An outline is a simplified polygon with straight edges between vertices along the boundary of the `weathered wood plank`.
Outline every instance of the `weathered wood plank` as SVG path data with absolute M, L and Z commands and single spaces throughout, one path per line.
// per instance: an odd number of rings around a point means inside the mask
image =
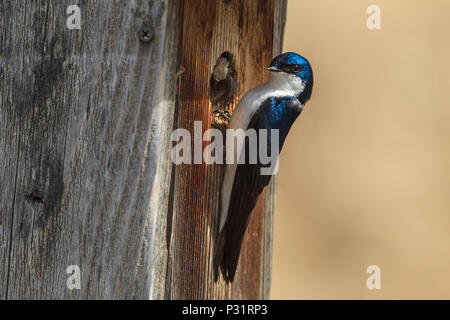
M 266 195 L 265 197 L 264 214 L 263 240 L 262 267 L 265 271 L 262 276 L 261 287 L 262 297 L 266 299 L 270 298 L 272 275 L 272 260 L 273 240 L 274 218 L 273 220 L 274 212 L 274 204 L 277 187 L 277 177 L 275 174 L 271 180 L 265 191 Z M 279 0 L 275 2 L 274 19 L 273 48 L 273 55 L 274 57 L 282 53 L 285 26 L 286 20 L 287 0 Z
M 280 53 L 286 0 L 144 1 L 80 0 L 82 22 L 80 31 L 66 29 L 66 8 L 74 3 L 68 0 L 38 0 L 30 2 L 4 1 L 0 5 L 0 152 L 0 298 L 12 299 L 151 298 L 268 298 L 270 287 L 273 200 L 275 185 L 274 180 L 258 204 L 247 234 L 236 279 L 232 286 L 213 282 L 212 263 L 213 241 L 217 227 L 222 166 L 197 165 L 173 167 L 170 159 L 172 126 L 191 129 L 194 120 L 202 120 L 205 130 L 212 120 L 208 96 L 208 82 L 214 64 L 223 51 L 234 53 L 241 95 L 268 78 L 265 69 L 273 54 Z M 66 268 L 77 264 L 81 270 L 81 290 L 68 290 Z M 139 42 L 138 32 L 144 21 L 154 28 L 154 39 L 148 43 Z M 178 100 L 174 116 L 176 95 Z
M 165 226 L 171 166 L 169 158 L 171 128 L 173 123 L 174 95 L 178 50 L 178 15 L 176 1 L 92 1 L 81 1 L 82 22 L 80 30 L 67 30 L 66 25 L 66 9 L 73 1 L 42 0 L 38 1 L 1 1 L 1 23 L 0 148 L 0 298 L 23 298 L 157 298 L 162 296 L 165 271 Z M 80 265 L 82 283 L 81 290 L 67 290 L 66 285 L 68 265 Z M 149 43 L 141 43 L 136 34 L 144 20 L 148 20 L 155 28 L 155 38 Z
M 273 183 L 261 198 L 255 210 L 246 234 L 235 281 L 230 286 L 222 282 L 215 284 L 213 280 L 213 268 L 212 261 L 213 243 L 217 229 L 220 191 L 223 168 L 219 165 L 208 165 L 204 164 L 175 166 L 174 175 L 174 201 L 172 213 L 166 298 L 187 299 L 221 298 L 250 299 L 268 298 L 270 289 L 271 255 L 271 240 L 274 187 Z M 204 131 L 209 128 L 212 121 L 211 108 L 208 98 L 208 83 L 216 60 L 223 52 L 227 51 L 234 55 L 237 72 L 237 79 L 240 84 L 240 95 L 268 79 L 268 73 L 265 69 L 270 63 L 273 54 L 281 52 L 281 40 L 284 23 L 285 1 L 265 0 L 231 1 L 196 1 L 184 1 L 183 25 L 181 51 L 181 64 L 185 71 L 181 78 L 177 108 L 177 127 L 187 129 L 193 133 L 194 121 L 198 120 L 202 122 Z

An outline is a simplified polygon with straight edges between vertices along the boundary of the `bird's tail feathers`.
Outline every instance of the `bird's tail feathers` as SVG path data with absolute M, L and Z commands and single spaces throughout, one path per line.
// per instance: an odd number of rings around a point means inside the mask
M 223 263 L 224 263 L 225 246 L 226 230 L 226 223 L 219 232 L 216 238 L 214 251 L 215 249 L 214 258 L 214 278 L 215 282 L 217 282 L 219 274 L 219 268 L 220 268 L 225 279 L 225 272 Z

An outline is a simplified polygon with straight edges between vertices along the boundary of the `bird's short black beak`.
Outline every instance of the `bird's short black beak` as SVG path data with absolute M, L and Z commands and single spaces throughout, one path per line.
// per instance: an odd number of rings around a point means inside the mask
M 281 72 L 281 71 L 278 67 L 274 66 L 270 66 L 267 70 L 271 72 Z

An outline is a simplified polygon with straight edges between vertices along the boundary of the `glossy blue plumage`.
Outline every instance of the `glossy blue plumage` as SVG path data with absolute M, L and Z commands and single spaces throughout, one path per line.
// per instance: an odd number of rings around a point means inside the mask
M 295 74 L 303 80 L 308 81 L 312 79 L 313 75 L 311 66 L 307 59 L 296 53 L 292 52 L 287 52 L 277 57 L 272 60 L 271 66 L 277 67 L 281 70 L 283 70 L 283 66 L 290 65 L 300 65 L 304 68 Z
M 302 106 L 296 98 L 287 96 L 287 97 L 278 98 L 272 97 L 268 99 L 262 104 L 256 117 L 258 117 L 257 124 L 258 129 L 268 129 L 268 141 L 269 147 L 271 140 L 271 129 L 279 129 L 279 145 L 281 150 L 283 144 L 292 125 L 302 111 Z
M 304 90 L 296 97 L 300 102 L 303 105 L 310 99 L 314 82 L 313 72 L 310 64 L 308 60 L 302 56 L 296 53 L 292 52 L 287 52 L 273 59 L 269 68 L 269 70 L 274 70 L 278 72 L 286 72 L 295 75 L 302 80 L 305 85 Z M 298 67 L 297 66 L 301 69 L 296 73 L 294 67 Z

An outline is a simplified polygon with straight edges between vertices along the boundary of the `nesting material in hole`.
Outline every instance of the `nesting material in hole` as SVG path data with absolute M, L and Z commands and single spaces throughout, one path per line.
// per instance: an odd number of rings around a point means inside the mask
M 231 116 L 229 108 L 229 105 L 237 94 L 238 93 L 239 85 L 235 79 L 237 74 L 233 61 L 233 55 L 229 52 L 224 52 L 217 60 L 210 78 L 210 101 L 212 105 L 212 110 L 214 117 L 213 125 L 221 125 L 228 121 Z

